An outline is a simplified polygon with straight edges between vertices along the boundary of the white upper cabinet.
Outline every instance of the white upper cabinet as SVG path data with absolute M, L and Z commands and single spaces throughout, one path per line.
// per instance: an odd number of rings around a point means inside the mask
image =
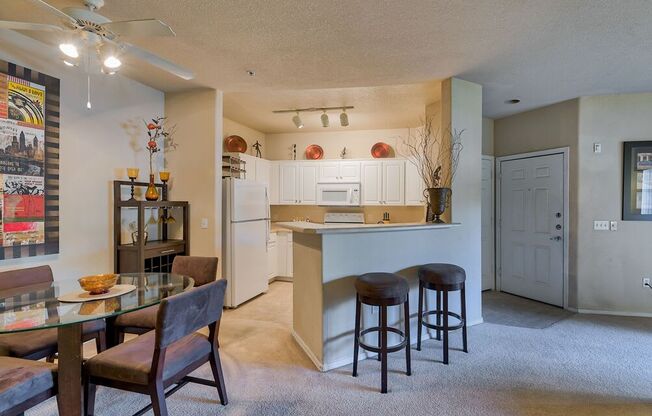
M 311 205 L 317 205 L 317 189 L 318 167 L 316 163 L 300 163 L 298 172 L 299 176 L 299 181 L 298 204 Z
M 269 191 L 270 185 L 270 166 L 271 162 L 265 159 L 255 157 L 253 158 L 255 169 L 255 181 L 267 185 Z
M 279 170 L 279 163 L 272 160 L 269 164 L 269 191 L 270 205 L 277 205 L 280 203 L 279 198 L 279 179 L 280 175 Z
M 361 168 L 362 174 L 362 205 L 404 205 L 405 201 L 405 161 L 401 160 L 391 160 L 387 161 L 374 161 L 362 162 Z
M 361 202 L 362 205 L 380 205 L 382 200 L 382 163 L 379 161 L 366 161 L 361 163 L 362 182 L 361 185 L 362 189 L 361 191 L 362 195 Z
M 405 160 L 393 160 L 391 161 L 382 161 L 383 173 L 383 194 L 382 205 L 405 205 Z
M 319 162 L 319 182 L 360 182 L 360 162 L 352 161 L 329 161 L 325 162 Z
M 287 162 L 285 163 L 279 163 L 279 204 L 286 205 L 297 204 L 299 203 L 298 192 L 298 172 L 299 168 L 298 164 L 291 162 Z
M 425 198 L 423 194 L 425 189 L 425 185 L 420 175 L 419 175 L 417 167 L 410 161 L 405 161 L 405 182 L 406 186 L 405 193 L 405 205 L 425 205 Z

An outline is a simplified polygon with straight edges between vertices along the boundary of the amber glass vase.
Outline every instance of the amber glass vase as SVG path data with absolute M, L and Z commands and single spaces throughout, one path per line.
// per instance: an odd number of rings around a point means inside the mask
M 150 174 L 149 177 L 149 182 L 145 195 L 146 200 L 150 201 L 154 201 L 158 200 L 159 196 L 159 193 L 154 183 L 154 174 Z

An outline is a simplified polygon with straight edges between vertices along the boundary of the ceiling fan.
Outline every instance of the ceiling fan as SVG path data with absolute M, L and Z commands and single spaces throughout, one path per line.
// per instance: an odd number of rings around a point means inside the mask
M 165 23 L 156 19 L 131 20 L 114 22 L 96 12 L 104 6 L 104 0 L 84 0 L 85 7 L 70 7 L 60 10 L 42 0 L 28 0 L 59 17 L 62 22 L 62 26 L 46 24 L 12 21 L 0 21 L 0 28 L 18 30 L 29 30 L 53 32 L 61 33 L 60 51 L 65 55 L 64 62 L 71 67 L 79 65 L 81 56 L 80 49 L 88 48 L 89 52 L 94 49 L 101 64 L 101 72 L 113 75 L 122 65 L 120 58 L 126 55 L 131 55 L 161 69 L 186 80 L 194 79 L 194 74 L 191 70 L 187 69 L 123 40 L 122 37 L 168 36 L 176 36 L 175 32 Z M 90 56 L 86 56 L 86 65 L 88 70 Z

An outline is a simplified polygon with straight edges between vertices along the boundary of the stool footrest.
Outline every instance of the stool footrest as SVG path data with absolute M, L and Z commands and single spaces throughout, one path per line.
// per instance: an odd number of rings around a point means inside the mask
M 360 348 L 372 352 L 381 353 L 381 349 L 376 346 L 372 346 L 364 343 L 362 340 L 364 336 L 369 333 L 376 332 L 380 333 L 382 327 L 370 327 L 360 332 L 360 336 L 358 340 Z M 385 329 L 389 332 L 394 333 L 402 337 L 403 339 L 400 343 L 387 347 L 387 351 L 388 353 L 400 351 L 406 347 L 408 341 L 403 331 L 392 327 L 388 327 Z
M 426 321 L 426 317 L 432 315 L 444 315 L 444 311 L 431 310 L 433 311 L 427 311 L 422 314 L 421 324 L 426 327 L 430 329 L 441 330 L 445 330 L 444 325 L 438 325 L 430 323 Z M 464 325 L 465 322 L 459 314 L 450 311 L 446 314 L 459 320 L 459 323 L 455 325 L 449 325 L 448 328 L 449 331 L 454 330 L 461 329 Z

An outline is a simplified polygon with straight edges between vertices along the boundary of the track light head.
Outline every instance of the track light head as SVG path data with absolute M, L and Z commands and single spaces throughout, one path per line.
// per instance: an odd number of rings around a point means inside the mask
M 343 109 L 342 113 L 340 115 L 340 123 L 342 127 L 346 127 L 349 126 L 349 122 L 347 112 L 346 114 L 346 109 Z
M 292 120 L 296 127 L 300 129 L 304 127 L 304 125 L 299 115 L 299 112 L 297 112 L 295 116 L 292 119 Z
M 325 110 L 324 112 L 321 116 L 321 122 L 323 127 L 325 128 L 329 127 L 329 119 L 328 115 Z

